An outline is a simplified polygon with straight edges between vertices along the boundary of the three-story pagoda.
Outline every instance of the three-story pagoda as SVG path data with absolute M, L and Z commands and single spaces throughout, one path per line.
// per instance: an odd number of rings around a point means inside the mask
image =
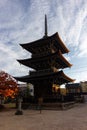
M 69 67 L 73 66 L 67 61 L 63 55 L 64 54 L 69 52 L 68 48 L 66 47 L 60 38 L 58 34 L 58 33 L 53 34 L 52 36 L 48 36 L 47 31 L 47 19 L 45 14 L 45 33 L 44 37 L 40 39 L 29 43 L 21 44 L 20 44 L 23 48 L 32 53 L 32 54 L 31 58 L 28 59 L 18 60 L 18 62 L 28 67 L 30 67 L 34 69 L 34 70 L 29 72 L 29 75 L 24 76 L 20 77 L 14 77 L 19 81 L 20 81 L 33 84 L 34 86 L 34 95 L 35 99 L 39 99 L 37 98 L 42 97 L 44 99 L 45 97 L 52 96 L 53 92 L 52 91 L 53 84 L 55 84 L 59 86 L 66 83 L 71 82 L 74 80 L 64 74 L 63 69 Z

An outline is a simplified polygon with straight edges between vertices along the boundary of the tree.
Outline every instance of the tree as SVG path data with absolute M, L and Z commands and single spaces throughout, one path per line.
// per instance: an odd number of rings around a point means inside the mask
M 5 71 L 0 71 L 0 96 L 3 97 L 9 97 L 13 98 L 17 95 L 18 91 L 17 83 L 14 78 L 10 75 L 4 72 Z

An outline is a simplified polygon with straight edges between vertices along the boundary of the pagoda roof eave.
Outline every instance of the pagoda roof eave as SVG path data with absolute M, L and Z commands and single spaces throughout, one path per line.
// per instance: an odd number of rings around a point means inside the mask
M 65 46 L 63 42 L 59 36 L 58 32 L 56 32 L 56 33 L 52 35 L 45 38 L 42 38 L 38 40 L 30 42 L 31 43 L 24 43 L 19 45 L 21 46 L 28 51 L 32 53 L 34 51 L 30 48 L 35 48 L 35 47 L 44 45 L 48 43 L 52 40 L 56 39 L 58 45 L 59 44 L 60 45 L 62 50 L 63 50 L 63 53 L 68 53 L 69 51 L 69 49 Z
M 38 82 L 40 79 L 40 81 L 43 80 L 51 80 L 52 81 L 56 79 L 57 83 L 59 80 L 59 84 L 68 83 L 68 82 L 72 82 L 76 81 L 72 79 L 66 75 L 65 75 L 63 71 L 58 71 L 60 72 L 52 72 L 48 74 L 49 73 L 42 75 L 30 76 L 30 75 L 19 77 L 13 77 L 17 80 L 23 82 L 32 83 L 33 85 L 34 82 Z
M 60 37 L 57 31 L 55 34 L 55 38 L 57 38 L 58 43 L 61 43 L 62 48 L 64 48 L 65 53 L 69 53 L 70 51 L 65 45 L 61 38 Z
M 36 61 L 39 63 L 41 62 L 41 64 L 43 63 L 41 61 L 45 61 L 44 60 L 46 61 L 46 59 L 51 59 L 55 57 L 57 58 L 57 60 L 61 60 L 61 65 L 62 63 L 61 67 L 63 68 L 70 67 L 73 65 L 71 64 L 70 64 L 62 54 L 60 50 L 59 52 L 58 52 L 45 56 L 42 57 L 42 56 L 36 58 L 32 58 L 21 60 L 17 60 L 18 62 L 28 67 L 29 67 L 33 68 L 33 63 L 35 66 Z M 33 69 L 37 69 L 37 67 L 36 67 Z M 59 61 L 57 61 L 57 62 L 58 62 Z M 66 67 L 63 67 L 64 66 Z

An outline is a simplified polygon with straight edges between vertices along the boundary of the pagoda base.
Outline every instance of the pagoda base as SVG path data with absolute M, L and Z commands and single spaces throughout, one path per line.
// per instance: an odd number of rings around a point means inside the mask
M 38 81 L 38 83 L 34 84 L 34 95 L 36 99 L 43 97 L 46 97 L 48 95 L 52 95 L 52 83 L 45 81 Z

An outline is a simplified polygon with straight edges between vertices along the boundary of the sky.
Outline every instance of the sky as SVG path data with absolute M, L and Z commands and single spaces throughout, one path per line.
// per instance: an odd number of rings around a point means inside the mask
M 68 54 L 64 54 L 64 55 L 71 64 L 73 64 L 71 68 L 68 68 L 64 69 L 64 73 L 73 79 L 76 79 L 75 82 L 86 81 L 87 81 L 87 0 L 0 0 L 0 70 L 2 70 L 8 73 L 13 76 L 23 76 L 28 74 L 31 69 L 25 66 L 21 65 L 17 62 L 17 59 L 31 58 L 31 54 L 24 49 L 18 44 L 22 43 L 28 43 L 38 39 L 41 39 L 44 35 L 44 17 L 46 13 L 47 15 L 48 27 L 48 36 L 49 36 L 57 32 L 58 32 L 60 37 L 66 46 L 70 51 Z

